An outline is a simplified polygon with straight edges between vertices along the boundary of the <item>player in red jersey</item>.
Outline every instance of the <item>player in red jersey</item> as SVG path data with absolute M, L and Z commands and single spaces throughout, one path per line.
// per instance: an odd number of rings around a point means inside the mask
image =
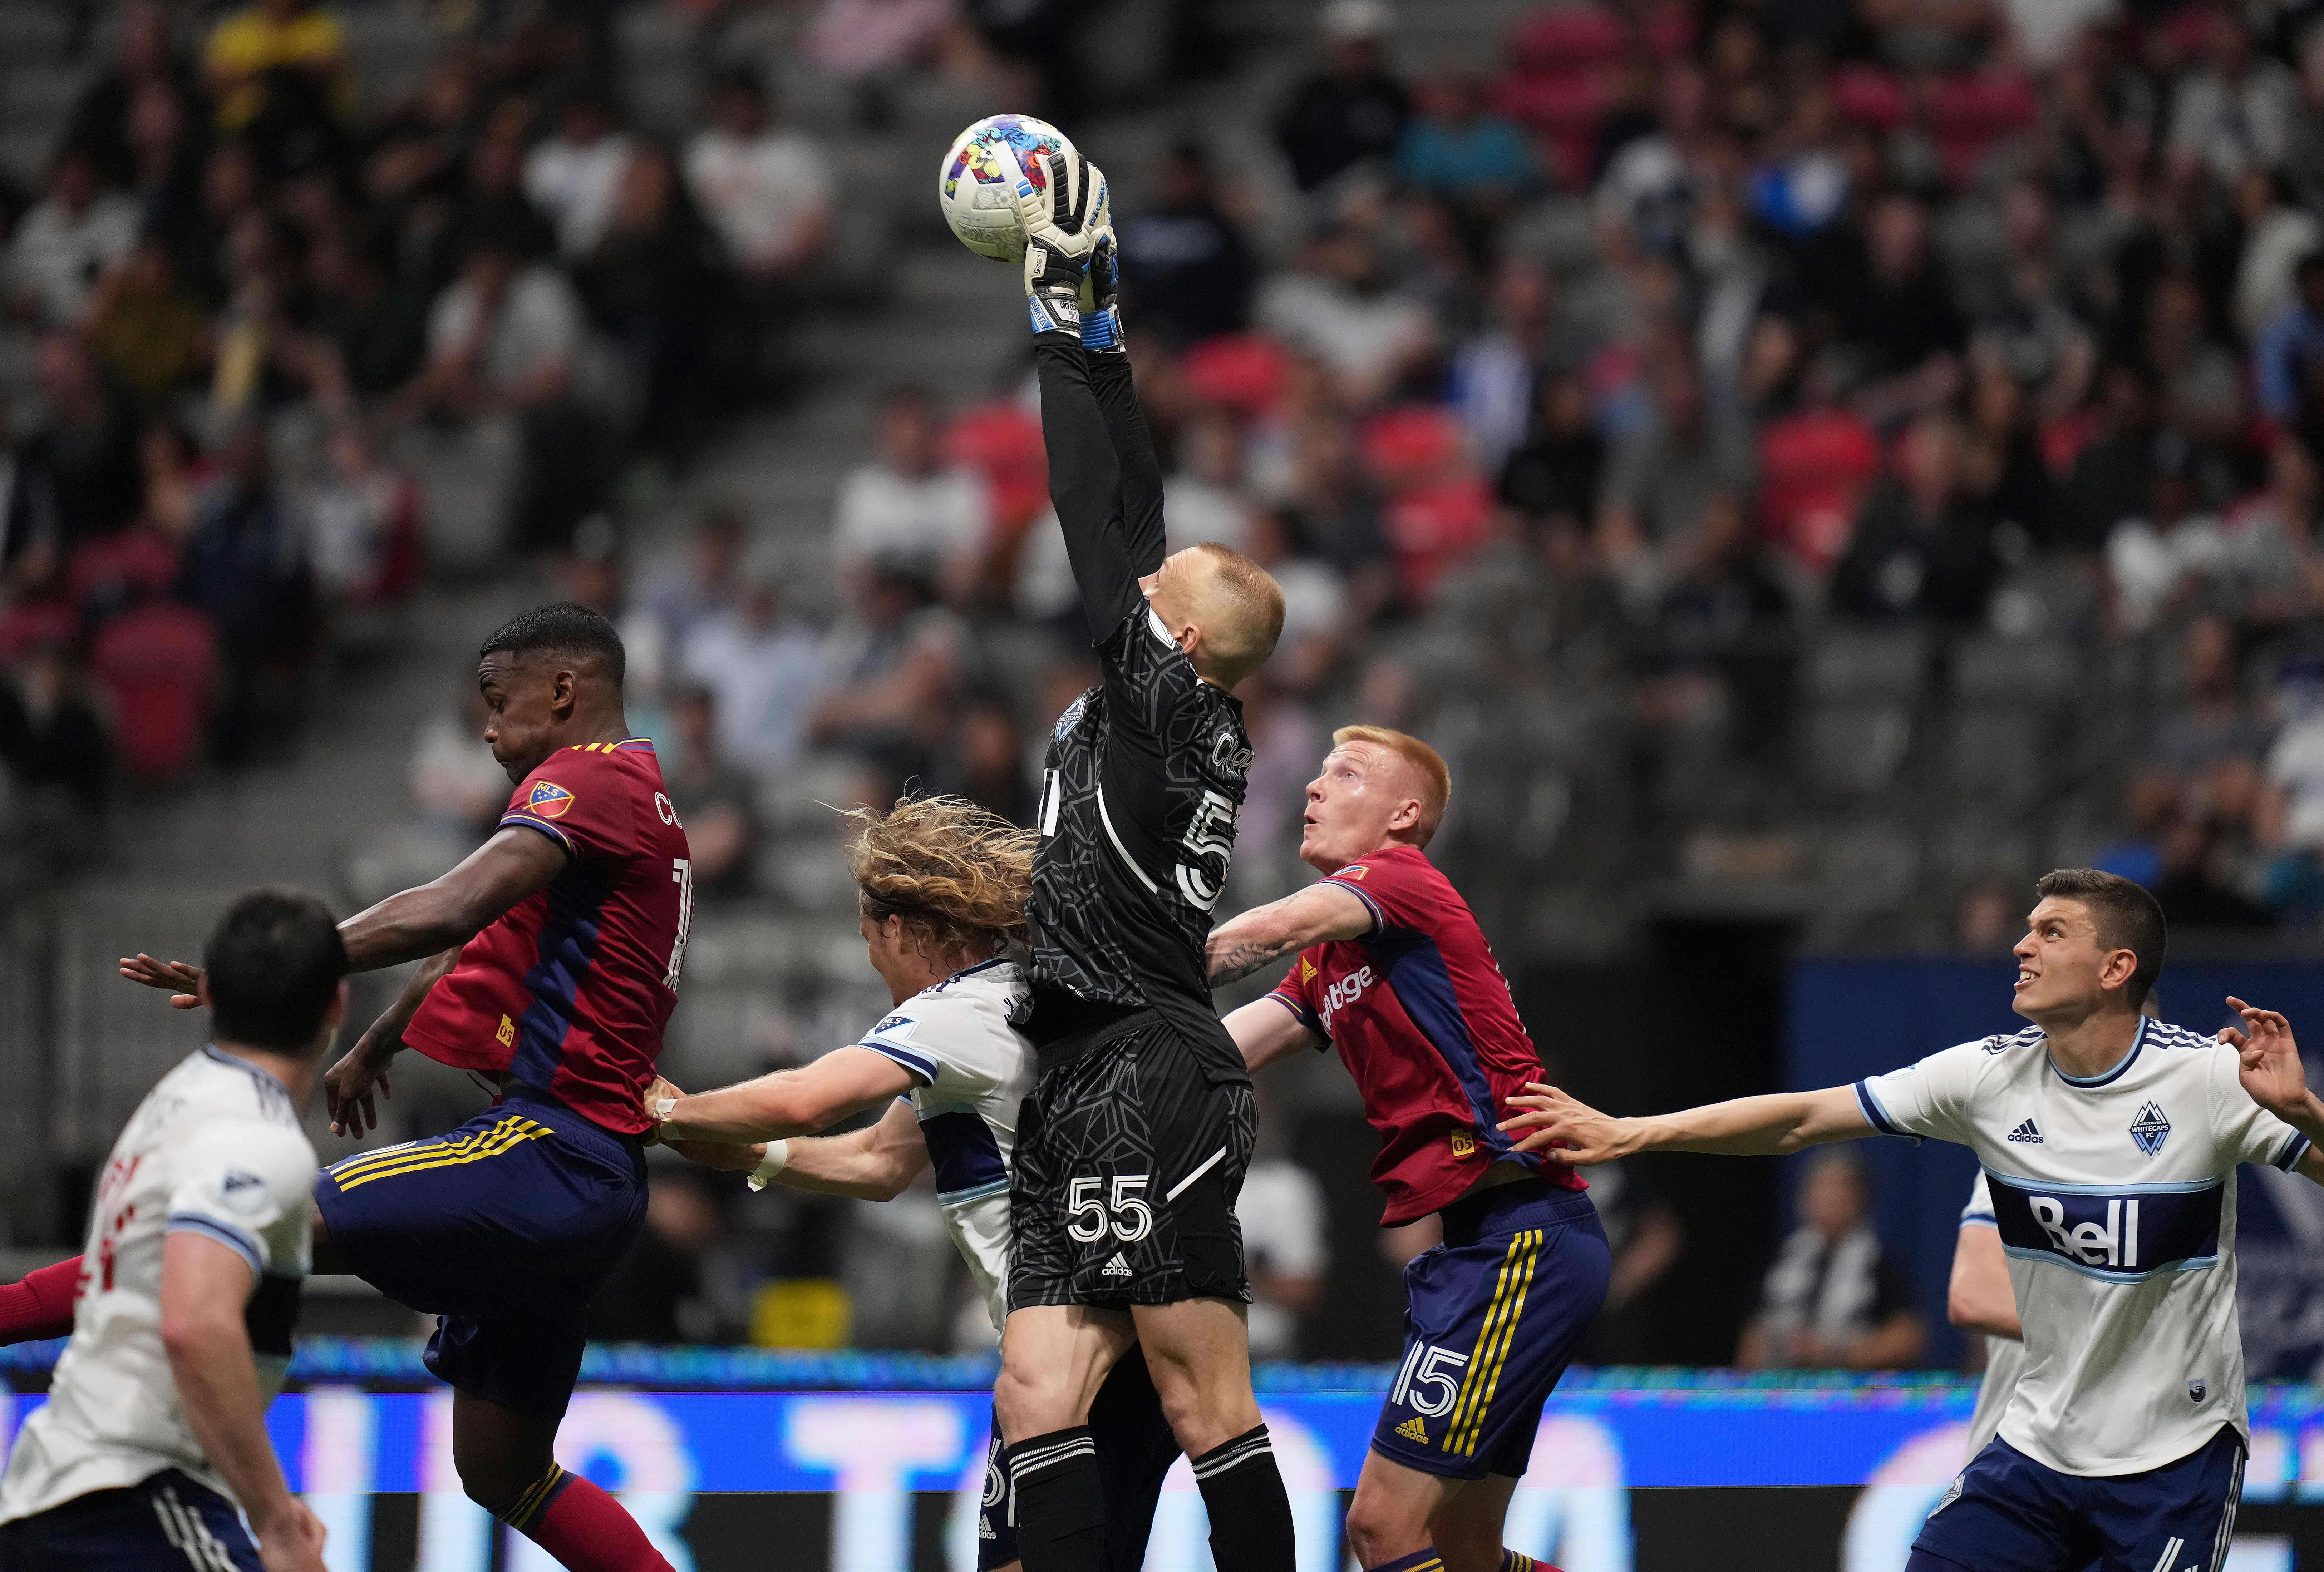
M 440 1317 L 426 1363 L 454 1387 L 454 1458 L 467 1494 L 576 1572 L 669 1572 L 669 1564 L 611 1495 L 555 1464 L 552 1443 L 581 1365 L 588 1299 L 642 1226 L 645 1196 L 641 1096 L 652 1080 L 687 937 L 692 893 L 689 851 L 650 742 L 631 736 L 622 713 L 623 648 L 610 622 L 585 607 L 558 603 L 518 615 L 483 643 L 477 678 L 491 715 L 484 736 L 516 786 L 495 835 L 435 882 L 392 896 L 340 925 L 353 971 L 423 961 L 403 995 L 325 1078 L 333 1130 L 357 1135 L 376 1126 L 374 1098 L 389 1093 L 389 1061 L 403 1046 L 493 1079 L 502 1092 L 493 1108 L 447 1136 L 364 1152 L 323 1171 L 316 1184 L 315 1270 L 356 1273 L 403 1304 Z M 199 970 L 142 955 L 122 961 L 123 975 L 195 1003 Z M 0 1335 L 13 1340 L 46 1332 L 0 1301 Z
M 1464 901 L 1423 852 L 1449 802 L 1449 771 L 1433 749 L 1401 732 L 1358 725 L 1341 729 L 1307 796 L 1300 855 L 1327 877 L 1286 898 L 1244 913 L 1211 933 L 1210 974 L 1214 987 L 1298 951 L 1292 971 L 1274 992 L 1230 1014 L 1225 1023 L 1253 1071 L 1304 1048 L 1337 1045 L 1382 1143 L 1371 1175 L 1387 1197 L 1383 1227 L 1440 1216 L 1444 1239 L 1408 1265 L 1406 1355 L 1377 1427 L 1347 1521 L 1351 1547 L 1367 1572 L 1528 1572 L 1541 1564 L 1501 1546 L 1508 1502 L 1528 1463 L 1544 1404 L 1605 1295 L 1610 1256 L 1594 1209 L 1570 1169 L 1520 1152 L 1499 1126 L 1505 1099 L 1540 1077 L 1539 1060 L 1487 942 Z

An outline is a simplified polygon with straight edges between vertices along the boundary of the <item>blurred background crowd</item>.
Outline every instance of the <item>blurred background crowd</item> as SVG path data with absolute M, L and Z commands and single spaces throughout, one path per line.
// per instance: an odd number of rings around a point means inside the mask
M 1792 944 L 2000 952 L 2041 869 L 2094 861 L 2153 887 L 2184 943 L 2301 950 L 2324 915 L 2324 11 L 2305 0 L 262 0 L 254 5 L 0 0 L 0 1002 L 1 1056 L 39 1088 L 10 1160 L 11 1228 L 27 1246 L 70 1235 L 110 1105 L 154 1065 L 163 1034 L 92 962 L 201 925 L 213 896 L 262 875 L 305 878 L 351 906 L 438 872 L 487 833 L 507 793 L 466 690 L 472 640 L 504 609 L 553 592 L 606 610 L 629 642 L 632 723 L 657 741 L 704 897 L 669 1066 L 678 1080 L 727 1080 L 847 1042 L 885 1002 L 859 956 L 828 804 L 954 790 L 1022 821 L 1048 723 L 1093 673 L 1053 516 L 1014 280 L 944 235 L 931 177 L 959 126 L 1004 107 L 1053 118 L 1113 176 L 1134 364 L 1166 471 L 1172 544 L 1226 540 L 1270 567 L 1289 605 L 1277 657 L 1241 691 L 1257 753 L 1229 909 L 1295 886 L 1300 795 L 1333 725 L 1360 718 L 1427 736 L 1454 764 L 1453 812 L 1433 851 L 1477 908 L 1554 1071 L 1594 1041 L 1560 1017 L 1559 979 L 1775 924 Z M 673 1169 L 656 1185 L 651 1239 L 602 1309 L 605 1336 L 948 1347 L 980 1336 L 928 1196 L 881 1208 L 736 1194 Z M 1373 1236 L 1361 1119 L 1322 1059 L 1277 1087 L 1249 1197 L 1262 1356 L 1391 1352 L 1395 1263 L 1425 1240 Z M 1711 1353 L 1623 1313 L 1692 1255 L 1674 1198 L 1637 1173 L 1599 1185 L 1623 1258 L 1598 1357 L 1795 1357 L 1799 1264 L 1766 1216 Z M 1895 1285 L 1865 1282 L 1865 1363 L 1919 1360 Z M 1864 1227 L 1864 1176 L 1835 1166 L 1803 1189 L 1803 1227 Z M 474 1093 L 423 1078 L 398 1110 L 413 1134 L 458 1117 Z

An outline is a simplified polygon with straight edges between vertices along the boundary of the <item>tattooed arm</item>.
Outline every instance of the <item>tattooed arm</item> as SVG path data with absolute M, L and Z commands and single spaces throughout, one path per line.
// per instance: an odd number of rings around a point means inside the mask
M 1211 933 L 1207 944 L 1209 982 L 1215 988 L 1241 978 L 1313 944 L 1333 940 L 1351 940 L 1370 934 L 1376 927 L 1375 913 L 1366 901 L 1341 884 L 1327 881 L 1313 884 L 1282 899 L 1246 911 Z

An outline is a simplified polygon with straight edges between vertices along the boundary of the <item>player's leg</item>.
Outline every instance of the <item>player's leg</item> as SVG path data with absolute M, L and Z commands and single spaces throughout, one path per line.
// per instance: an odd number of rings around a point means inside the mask
M 572 1572 L 670 1572 L 669 1564 L 615 1499 L 590 1481 L 562 1470 L 552 1456 L 558 1420 L 523 1412 L 465 1390 L 455 1389 L 453 1456 L 466 1494 L 540 1546 Z
M 1105 1500 L 1089 1419 L 1091 1407 L 1109 1372 L 1135 1338 L 1128 1314 L 1083 1305 L 1041 1304 L 1011 1310 L 1004 1328 L 1001 1371 L 994 1393 L 995 1413 L 1007 1441 L 1008 1487 L 1026 1572 L 1085 1572 L 1099 1566 L 1106 1534 Z
M 1495 1572 L 1511 1560 L 1499 1540 L 1509 1494 L 1527 1468 L 1544 1406 L 1605 1295 L 1611 1254 L 1587 1196 L 1528 1180 L 1482 1191 L 1444 1210 L 1444 1242 L 1416 1257 L 1406 1268 L 1406 1347 L 1397 1379 L 1385 1401 L 1347 1523 L 1350 1541 L 1364 1568 L 1419 1567 L 1439 1558 L 1447 1572 Z
M 2032 1460 L 1997 1439 L 1982 1449 L 1953 1481 L 1925 1521 L 1907 1560 L 1907 1572 L 2081 1572 L 2099 1555 L 2099 1542 L 2090 1522 L 2083 1490 L 2090 1482 L 2057 1473 Z M 2136 1572 L 2153 1572 L 2152 1560 Z
M 1255 1116 L 1248 1080 L 1214 1082 L 1189 1044 L 1167 1028 L 1143 1034 L 1133 1058 L 1134 1094 L 1148 1125 L 1151 1156 L 1144 1167 L 1154 1224 L 1128 1255 L 1136 1274 L 1128 1280 L 1148 1367 L 1170 1427 L 1188 1457 L 1210 1518 L 1213 1557 L 1222 1572 L 1290 1567 L 1296 1554 L 1288 1498 L 1250 1384 L 1241 1236 L 1234 1208 L 1255 1136 Z
M 262 1558 L 232 1501 L 173 1468 L 153 1475 L 135 1486 L 92 1492 L 51 1510 L 0 1527 L 0 1567 L 8 1572 L 263 1572 Z
M 1013 1504 L 1010 1495 L 1005 1444 L 996 1416 L 992 1423 L 988 1448 L 988 1464 L 979 1515 L 976 1572 L 1022 1572 Z
M 2241 1434 L 2224 1424 L 2203 1447 L 2171 1464 L 2136 1475 L 2084 1481 L 2085 1514 L 2102 1549 L 2098 1572 L 2151 1572 L 2164 1567 L 2178 1572 L 2221 1572 L 2227 1560 L 2239 1503 L 2246 1456 Z
M 1138 1572 L 1142 1567 L 1161 1489 L 1182 1450 L 1166 1418 L 1140 1347 L 1132 1346 L 1110 1373 L 1091 1408 L 1090 1423 L 1095 1443 L 1107 1516 L 1103 1565 L 1107 1572 Z

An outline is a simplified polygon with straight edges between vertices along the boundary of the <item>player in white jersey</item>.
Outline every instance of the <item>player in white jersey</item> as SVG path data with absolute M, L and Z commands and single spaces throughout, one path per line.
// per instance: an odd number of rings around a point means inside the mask
M 2000 1420 L 2026 1364 L 2024 1334 L 1986 1179 L 1980 1172 L 1960 1217 L 1948 1294 L 1948 1319 L 1954 1327 L 1983 1335 L 1987 1364 L 1970 1424 L 1967 1457 L 1974 1457 L 1997 1435 Z
M 255 889 L 231 905 L 207 942 L 203 990 L 216 1040 L 174 1067 L 144 1099 L 114 1145 L 94 1200 L 70 1339 L 58 1364 L 47 1402 L 25 1421 L 0 1485 L 0 1567 L 7 1572 L 322 1571 L 323 1527 L 288 1490 L 264 1428 L 264 1411 L 287 1374 L 300 1285 L 309 1265 L 309 1218 L 316 1159 L 300 1117 L 318 1081 L 318 1062 L 344 1017 L 346 954 L 330 912 L 304 891 Z
M 2324 1102 L 2308 1089 L 2292 1032 L 2281 1016 L 2229 1000 L 2245 1023 L 2213 1038 L 2146 1019 L 2138 1012 L 2162 965 L 2165 934 L 2161 909 L 2140 886 L 2093 869 L 2047 874 L 2017 956 L 2015 1007 L 2034 1027 L 1947 1049 L 1907 1068 L 1845 1087 L 1745 1099 L 1647 1118 L 1613 1119 L 1544 1086 L 1511 1102 L 1522 1110 L 1505 1125 L 1559 1161 L 1588 1164 L 1654 1149 L 1769 1154 L 1877 1133 L 1968 1145 L 1983 1166 L 2024 1334 L 2027 1363 L 1991 1441 L 1948 1490 L 1918 1537 L 1907 1572 L 2074 1572 L 2095 1559 L 2108 1572 L 2218 1572 L 2231 1538 L 2248 1431 L 2235 1299 L 2235 1166 L 2267 1162 L 2324 1183 Z
M 859 814 L 866 826 L 850 851 L 869 960 L 890 988 L 893 1007 L 862 1038 L 804 1067 L 691 1097 L 661 1081 L 646 1094 L 660 1138 L 698 1163 L 750 1172 L 753 1190 L 775 1181 L 800 1189 L 881 1201 L 895 1198 L 932 1164 L 946 1227 L 984 1299 L 997 1336 L 1005 1323 L 1011 1237 L 1009 1184 L 1020 1108 L 1035 1080 L 1035 1048 L 1010 1023 L 1028 988 L 1025 970 L 1008 951 L 1024 938 L 1033 836 L 958 798 L 901 802 L 887 815 Z M 1092 1412 L 1108 1511 L 1107 1567 L 1127 1572 L 1139 1565 L 1162 1478 L 1178 1450 L 1135 1348 L 1112 1371 Z M 991 1470 L 979 1565 L 994 1572 L 1018 1563 L 1015 1525 L 998 1468 Z M 886 1100 L 887 1111 L 878 1122 L 839 1136 L 800 1137 Z

